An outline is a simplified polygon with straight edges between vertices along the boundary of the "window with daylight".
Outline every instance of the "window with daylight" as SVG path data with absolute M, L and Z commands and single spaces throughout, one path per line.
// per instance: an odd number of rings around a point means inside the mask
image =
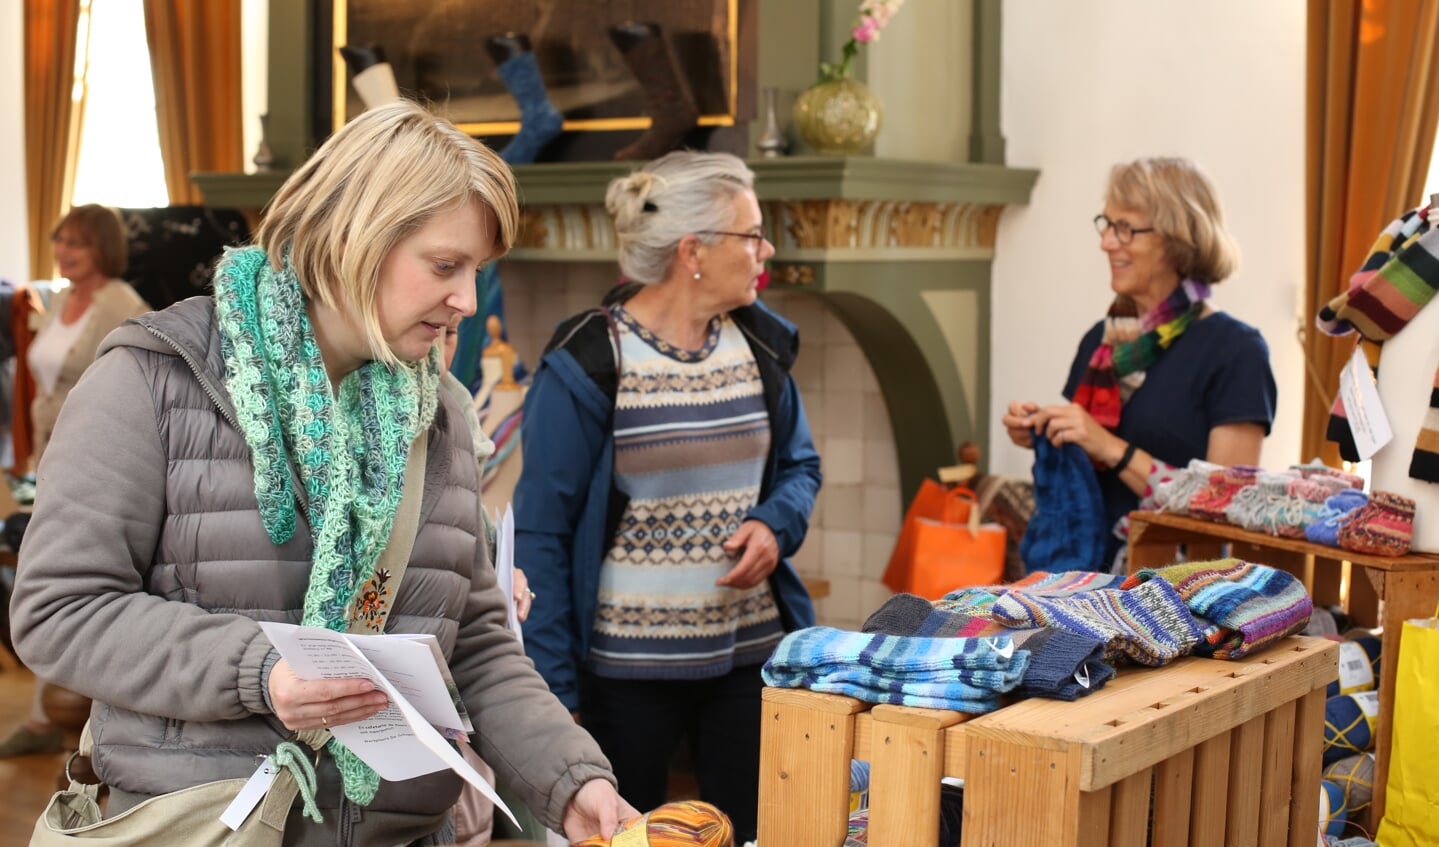
M 76 171 L 70 199 L 72 204 L 97 203 L 126 208 L 165 206 L 169 204 L 160 149 L 142 0 L 82 0 L 76 47 L 76 80 L 73 94 L 80 107 L 80 127 Z

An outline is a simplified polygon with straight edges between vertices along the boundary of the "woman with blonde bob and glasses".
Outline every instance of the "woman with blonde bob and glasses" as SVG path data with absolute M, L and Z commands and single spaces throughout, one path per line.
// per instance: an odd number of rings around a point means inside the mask
M 1128 528 L 1123 516 L 1140 505 L 1145 491 L 1196 459 L 1227 466 L 1256 464 L 1274 417 L 1277 395 L 1266 343 L 1258 330 L 1211 306 L 1210 289 L 1234 273 L 1240 256 L 1225 223 L 1216 189 L 1194 163 L 1180 158 L 1146 158 L 1116 165 L 1111 172 L 1102 212 L 1093 219 L 1108 265 L 1114 298 L 1107 317 L 1094 325 L 1082 339 L 1062 392 L 1068 404 L 1011 403 L 1002 420 L 1013 443 L 1031 449 L 1037 436 L 1057 445 L 1076 443 L 1096 466 L 1108 533 L 1102 566 L 1108 567 L 1120 554 Z
M 757 812 L 761 667 L 785 632 L 814 624 L 813 604 L 787 558 L 800 547 L 820 483 L 819 462 L 790 370 L 799 348 L 796 330 L 757 301 L 757 282 L 775 248 L 766 238 L 751 171 L 732 154 L 673 152 L 609 183 L 605 204 L 615 223 L 621 270 L 629 281 L 610 292 L 602 305 L 561 323 L 541 360 L 526 399 L 523 471 L 516 489 L 516 555 L 539 598 L 524 626 L 526 649 L 552 689 L 601 744 L 630 800 L 647 809 L 665 802 L 670 763 L 681 739 L 687 737 L 702 798 L 730 815 L 738 844 L 754 838 Z
M 337 132 L 284 184 L 268 208 L 254 246 L 227 251 L 214 273 L 214 297 L 194 298 L 131 321 L 112 334 L 66 404 L 39 472 L 39 495 L 22 554 L 11 619 L 18 652 L 38 674 L 91 697 L 95 770 L 111 791 L 106 815 L 113 816 L 151 798 L 210 781 L 250 777 L 264 757 L 290 747 L 289 768 L 315 771 L 316 787 L 297 796 L 284 829 L 285 845 L 426 845 L 451 843 L 460 778 L 448 770 L 398 782 L 384 781 L 337 740 L 299 756 L 292 738 L 371 717 L 387 707 L 387 697 L 363 679 L 300 679 L 274 649 L 258 622 L 279 621 L 340 630 L 432 634 L 438 639 L 477 731 L 472 744 L 547 825 L 576 839 L 611 831 L 635 811 L 619 797 L 605 756 L 544 685 L 505 626 L 505 608 L 483 541 L 477 461 L 462 410 L 440 390 L 440 340 L 447 326 L 476 309 L 474 275 L 513 244 L 518 218 L 514 177 L 494 153 L 417 105 L 401 101 L 368 111 Z M 376 571 L 384 547 L 413 539 L 403 571 Z M 395 523 L 401 500 L 419 507 L 407 539 Z M 404 485 L 412 454 L 416 484 Z

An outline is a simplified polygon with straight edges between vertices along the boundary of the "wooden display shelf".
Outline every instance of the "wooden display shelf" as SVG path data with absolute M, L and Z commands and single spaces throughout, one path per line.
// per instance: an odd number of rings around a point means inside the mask
M 1131 572 L 1146 567 L 1159 567 L 1176 562 L 1177 549 L 1182 547 L 1188 562 L 1223 557 L 1225 546 L 1233 557 L 1283 569 L 1303 580 L 1317 606 L 1340 605 L 1357 625 L 1382 628 L 1381 667 L 1378 688 L 1380 709 L 1375 730 L 1375 773 L 1370 820 L 1377 822 L 1384 812 L 1397 662 L 1402 624 L 1407 619 L 1431 617 L 1439 603 L 1439 556 L 1415 554 L 1394 558 L 1361 554 L 1299 540 L 1270 536 L 1233 526 L 1164 513 L 1136 512 L 1130 514 L 1129 567 Z
M 1312 847 L 1318 833 L 1324 688 L 1337 677 L 1338 644 L 1324 639 L 1291 637 L 1238 662 L 1188 657 L 1160 669 L 1125 668 L 1101 690 L 1074 702 L 1028 698 L 978 718 L 955 712 L 869 704 L 842 696 L 773 687 L 764 691 L 758 844 L 791 847 L 834 847 L 846 838 L 851 757 L 871 763 L 869 847 L 935 847 L 938 841 L 940 780 L 945 776 L 965 779 L 962 847 L 1150 845 L 1161 847 L 1246 844 Z

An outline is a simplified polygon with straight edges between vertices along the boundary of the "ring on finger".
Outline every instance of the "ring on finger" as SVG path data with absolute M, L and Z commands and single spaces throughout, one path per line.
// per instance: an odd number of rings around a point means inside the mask
M 329 726 L 327 717 L 322 715 L 321 718 L 322 725 L 327 728 Z
M 535 600 L 537 595 L 533 590 L 526 589 L 526 593 L 531 601 Z

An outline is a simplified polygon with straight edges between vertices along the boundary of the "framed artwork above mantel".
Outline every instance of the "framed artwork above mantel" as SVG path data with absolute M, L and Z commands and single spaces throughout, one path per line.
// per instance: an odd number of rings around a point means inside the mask
M 551 102 L 563 114 L 565 135 L 601 133 L 615 136 L 600 143 L 572 137 L 567 147 L 592 155 L 562 156 L 558 159 L 606 158 L 592 152 L 619 145 L 650 126 L 644 93 L 609 34 L 610 27 L 627 22 L 656 22 L 669 42 L 700 112 L 699 127 L 707 129 L 742 127 L 754 116 L 756 50 L 753 21 L 757 0 L 425 0 L 314 0 L 314 127 L 316 138 L 323 138 L 363 109 L 338 48 L 348 44 L 381 46 L 402 92 L 434 106 L 468 133 L 500 144 L 519 129 L 519 107 L 499 77 L 485 41 L 494 34 L 519 33 L 528 36 Z

